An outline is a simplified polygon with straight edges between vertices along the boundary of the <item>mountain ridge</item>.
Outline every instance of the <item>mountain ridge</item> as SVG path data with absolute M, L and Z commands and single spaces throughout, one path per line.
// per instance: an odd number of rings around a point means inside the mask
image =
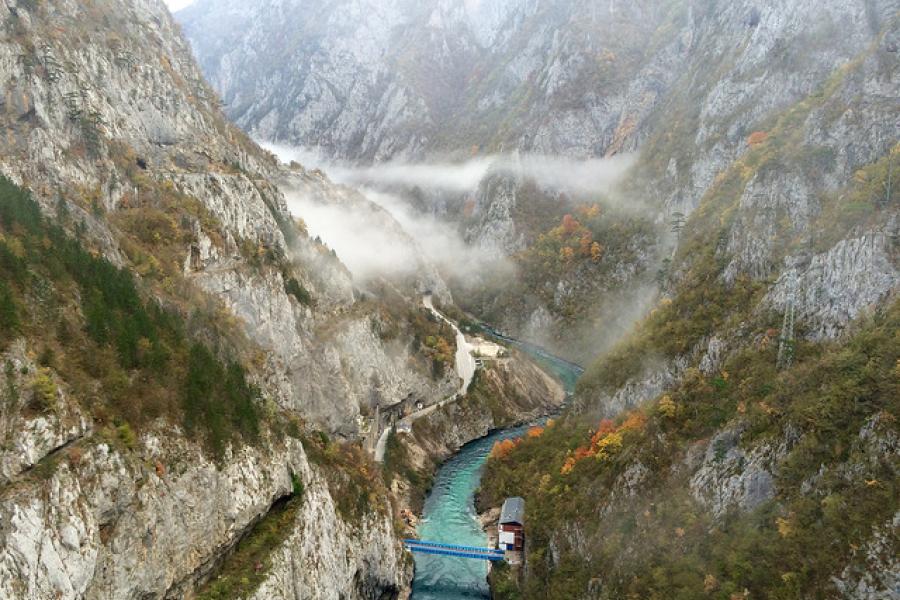
M 638 155 L 616 197 L 570 198 L 522 178 L 490 176 L 462 199 L 429 198 L 482 248 L 503 249 L 520 271 L 515 279 L 454 294 L 466 309 L 518 335 L 548 335 L 550 342 L 571 352 L 578 331 L 614 329 L 615 318 L 592 310 L 609 302 L 615 315 L 614 291 L 604 286 L 609 273 L 630 272 L 617 286 L 642 290 L 635 325 L 622 327 L 587 370 L 565 419 L 488 462 L 479 508 L 488 509 L 509 496 L 525 496 L 529 512 L 526 569 L 500 568 L 491 577 L 498 598 L 605 598 L 892 597 L 896 587 L 896 484 L 898 470 L 895 329 L 898 280 L 896 163 L 900 151 L 899 6 L 892 0 L 741 2 L 604 3 L 594 15 L 591 3 L 516 3 L 521 16 L 493 22 L 501 34 L 482 36 L 497 54 L 473 44 L 463 16 L 433 1 L 413 23 L 414 35 L 395 44 L 396 64 L 376 54 L 342 74 L 329 68 L 345 59 L 324 46 L 294 53 L 296 63 L 315 62 L 336 96 L 326 101 L 293 75 L 252 85 L 243 98 L 271 120 L 239 111 L 232 114 L 248 131 L 364 164 L 395 160 L 413 163 L 508 150 L 595 158 L 633 150 Z M 639 200 L 652 227 L 616 239 L 624 223 L 609 210 L 621 198 Z M 239 86 L 228 49 L 205 66 L 223 89 Z M 382 69 L 393 77 L 385 88 L 355 89 L 353 76 Z M 439 109 L 426 98 L 430 80 L 438 91 L 449 81 L 465 82 Z M 266 101 L 286 89 L 311 92 L 291 106 L 271 107 Z M 193 46 L 204 47 L 199 16 L 186 25 Z M 255 38 L 252 32 L 241 40 L 266 54 L 279 43 Z M 371 102 L 343 103 L 341 91 L 352 88 Z M 314 126 L 323 113 L 336 120 L 335 130 Z M 352 39 L 352 32 L 329 32 L 332 45 Z M 456 56 L 468 56 L 468 75 L 458 76 Z M 607 269 L 594 242 L 611 250 Z M 395 111 L 370 110 L 393 98 Z M 638 257 L 615 254 L 636 244 Z M 441 44 L 446 35 L 462 47 Z

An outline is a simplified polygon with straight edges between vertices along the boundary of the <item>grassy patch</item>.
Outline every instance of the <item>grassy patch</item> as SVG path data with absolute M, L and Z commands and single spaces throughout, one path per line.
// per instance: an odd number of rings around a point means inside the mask
M 233 554 L 226 559 L 217 575 L 198 590 L 195 596 L 196 600 L 234 600 L 250 596 L 265 580 L 272 565 L 271 552 L 278 550 L 293 531 L 297 513 L 302 504 L 302 497 L 296 495 L 286 501 L 278 504 L 239 542 Z

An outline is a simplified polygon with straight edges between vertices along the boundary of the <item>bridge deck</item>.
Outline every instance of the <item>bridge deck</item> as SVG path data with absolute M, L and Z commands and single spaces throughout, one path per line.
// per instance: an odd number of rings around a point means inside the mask
M 490 548 L 476 547 L 425 541 L 412 539 L 406 539 L 404 542 L 407 548 L 412 552 L 483 560 L 496 561 L 504 560 L 505 556 L 504 551 Z

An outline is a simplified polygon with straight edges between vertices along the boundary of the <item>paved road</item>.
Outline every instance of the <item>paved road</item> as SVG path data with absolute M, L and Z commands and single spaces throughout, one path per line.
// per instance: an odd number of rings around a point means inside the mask
M 435 404 L 426 407 L 403 418 L 401 422 L 411 426 L 415 421 L 428 415 L 449 403 L 457 401 L 466 394 L 474 376 L 477 365 L 473 354 L 474 348 L 466 339 L 464 335 L 455 324 L 434 308 L 431 296 L 423 296 L 423 304 L 436 316 L 450 325 L 454 330 L 456 334 L 457 351 L 455 361 L 456 372 L 462 381 L 458 393 L 451 396 Z M 381 432 L 375 447 L 374 458 L 377 463 L 383 463 L 387 440 L 392 427 L 387 427 Z
M 430 310 L 436 317 L 450 325 L 456 335 L 456 339 L 457 349 L 455 357 L 455 365 L 457 374 L 462 380 L 459 390 L 459 395 L 461 396 L 466 394 L 473 378 L 477 367 L 474 355 L 474 348 L 466 339 L 464 335 L 454 323 L 434 308 L 431 295 L 427 295 L 423 297 L 423 305 Z
M 383 463 L 386 449 L 386 445 L 389 434 L 392 428 L 388 427 L 384 429 L 377 441 L 375 448 L 374 458 L 377 463 Z
M 400 423 L 406 423 L 411 427 L 415 421 L 428 415 L 449 403 L 457 401 L 462 397 L 455 393 L 453 396 L 434 404 L 412 413 L 400 420 Z M 392 427 L 386 427 L 380 436 L 376 444 L 374 457 L 376 462 L 383 463 L 387 440 Z

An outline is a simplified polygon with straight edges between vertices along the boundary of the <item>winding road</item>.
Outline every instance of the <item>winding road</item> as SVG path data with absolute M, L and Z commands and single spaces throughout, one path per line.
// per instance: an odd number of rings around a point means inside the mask
M 450 325 L 455 332 L 457 349 L 455 359 L 455 363 L 456 371 L 462 381 L 458 393 L 460 397 L 466 394 L 476 371 L 476 364 L 473 345 L 469 344 L 464 335 L 454 323 L 434 308 L 431 294 L 423 297 L 423 303 L 436 317 Z
M 455 369 L 457 374 L 461 379 L 461 383 L 457 393 L 437 403 L 426 407 L 407 416 L 401 421 L 410 425 L 415 421 L 429 414 L 451 402 L 455 402 L 466 394 L 474 377 L 477 366 L 474 354 L 474 348 L 467 340 L 456 324 L 435 309 L 431 295 L 424 295 L 423 300 L 423 305 L 439 319 L 447 323 L 454 330 L 456 337 Z M 386 449 L 387 440 L 392 428 L 390 426 L 383 429 L 376 443 L 374 454 L 375 462 L 383 463 Z

